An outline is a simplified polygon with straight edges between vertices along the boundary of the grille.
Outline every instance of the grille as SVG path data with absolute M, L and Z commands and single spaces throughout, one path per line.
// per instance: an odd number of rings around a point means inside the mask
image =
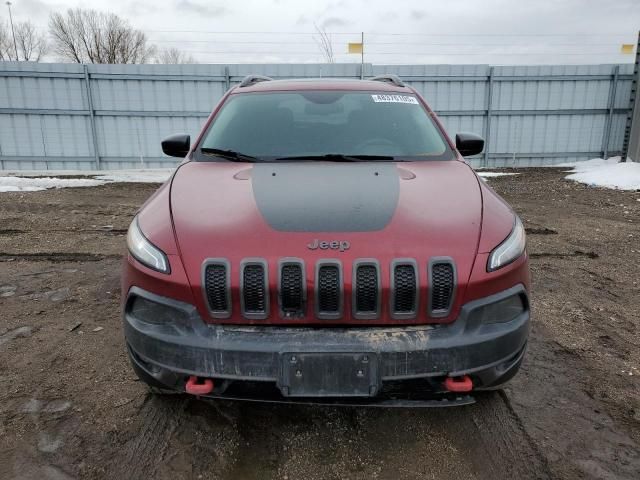
M 207 300 L 209 305 L 209 309 L 213 312 L 228 312 L 230 309 L 228 293 L 227 274 L 227 266 L 220 264 L 212 264 L 206 266 L 205 275 L 205 288 Z
M 265 269 L 264 265 L 256 264 L 246 264 L 243 269 L 242 286 L 243 312 L 246 314 L 266 314 L 267 308 L 267 297 L 265 277 Z
M 430 309 L 432 314 L 447 314 L 450 308 L 454 289 L 454 274 L 453 265 L 449 262 L 434 263 L 431 268 L 431 282 Z
M 417 293 L 416 270 L 413 264 L 401 264 L 395 266 L 393 273 L 394 294 L 393 295 L 393 313 L 398 314 L 411 314 L 415 313 L 416 307 Z
M 319 267 L 317 283 L 316 287 L 317 293 L 318 311 L 322 313 L 332 313 L 336 314 L 340 313 L 341 296 L 340 273 L 338 265 L 324 265 Z
M 304 313 L 304 282 L 302 265 L 298 264 L 286 264 L 281 266 L 280 283 L 280 294 L 281 310 L 286 316 L 293 315 L 300 315 Z
M 241 266 L 241 286 L 240 298 L 243 315 L 247 318 L 266 319 L 269 312 L 269 297 L 267 265 L 263 259 L 246 259 Z M 375 318 L 379 315 L 381 290 L 378 263 L 373 259 L 360 259 L 354 263 L 352 282 L 352 307 L 355 318 Z M 315 301 L 317 318 L 338 319 L 342 317 L 343 299 L 342 270 L 338 260 L 321 260 L 316 268 Z M 417 314 L 418 298 L 418 269 L 414 259 L 397 259 L 392 263 L 391 312 L 393 318 L 413 318 Z M 304 265 L 300 259 L 282 259 L 281 263 L 278 289 L 281 314 L 287 317 L 304 315 L 306 300 Z M 449 257 L 440 257 L 432 260 L 429 266 L 429 314 L 434 317 L 442 317 L 448 315 L 454 299 L 456 278 L 455 266 Z M 230 270 L 228 262 L 224 259 L 209 259 L 205 265 L 203 279 L 206 300 L 212 316 L 218 318 L 228 318 L 232 308 L 229 276 Z
M 377 268 L 373 265 L 361 265 L 356 268 L 355 283 L 355 307 L 356 313 L 363 313 L 367 314 L 376 313 L 378 309 L 379 289 Z

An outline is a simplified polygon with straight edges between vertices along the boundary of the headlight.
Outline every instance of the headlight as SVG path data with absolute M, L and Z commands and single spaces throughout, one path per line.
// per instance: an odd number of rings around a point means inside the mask
M 503 267 L 514 261 L 524 253 L 526 244 L 525 230 L 520 219 L 516 216 L 513 229 L 509 236 L 497 247 L 493 250 L 488 260 L 487 269 L 490 272 Z
M 137 217 L 135 217 L 129 228 L 127 236 L 127 244 L 130 254 L 140 262 L 151 269 L 164 273 L 170 273 L 170 268 L 168 260 L 165 254 L 151 243 L 143 234 L 139 227 Z

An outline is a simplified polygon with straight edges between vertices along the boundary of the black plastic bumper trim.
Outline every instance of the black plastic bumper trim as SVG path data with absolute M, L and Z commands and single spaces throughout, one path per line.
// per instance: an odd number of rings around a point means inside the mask
M 502 292 L 464 305 L 458 319 L 452 324 L 444 326 L 313 328 L 301 327 L 208 325 L 201 320 L 193 306 L 132 287 L 128 296 L 138 295 L 183 311 L 189 315 L 191 323 L 187 325 L 153 325 L 132 317 L 126 308 L 124 314 L 124 327 L 126 340 L 134 352 L 149 362 L 163 368 L 191 375 L 242 380 L 277 381 L 280 374 L 281 354 L 287 352 L 333 353 L 348 352 L 374 352 L 378 357 L 380 379 L 387 380 L 441 376 L 450 374 L 461 375 L 493 367 L 511 358 L 524 348 L 528 337 L 530 318 L 528 309 L 510 322 L 482 324 L 470 314 L 476 308 L 516 294 L 526 296 L 525 287 L 518 285 Z

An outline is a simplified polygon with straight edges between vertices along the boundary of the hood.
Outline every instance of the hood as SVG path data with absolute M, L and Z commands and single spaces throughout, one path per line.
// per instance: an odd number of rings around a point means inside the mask
M 481 220 L 482 201 L 478 179 L 468 165 L 458 161 L 427 161 L 407 163 L 370 162 L 348 163 L 322 162 L 275 163 L 250 165 L 226 162 L 190 162 L 181 166 L 175 175 L 171 189 L 171 209 L 179 249 L 190 281 L 195 290 L 200 291 L 200 271 L 206 258 L 225 258 L 231 263 L 232 282 L 240 276 L 235 267 L 243 258 L 262 258 L 276 271 L 279 259 L 286 257 L 302 258 L 309 266 L 308 271 L 312 272 L 314 260 L 326 258 L 341 260 L 346 272 L 356 258 L 373 258 L 379 261 L 383 272 L 392 259 L 414 258 L 422 268 L 433 257 L 452 257 L 456 264 L 458 283 L 464 283 L 468 279 L 478 246 Z

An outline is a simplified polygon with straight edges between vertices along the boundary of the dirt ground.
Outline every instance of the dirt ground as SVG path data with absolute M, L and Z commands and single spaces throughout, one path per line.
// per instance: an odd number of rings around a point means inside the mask
M 168 479 L 491 479 L 559 478 L 640 479 L 640 193 L 591 188 L 564 180 L 560 169 L 531 169 L 514 176 L 490 179 L 490 184 L 512 204 L 526 223 L 532 272 L 534 325 L 523 369 L 504 392 L 480 396 L 473 406 L 445 409 L 365 409 L 267 405 L 247 403 L 206 403 L 184 396 L 152 397 L 133 374 L 125 355 L 119 310 L 119 267 L 127 225 L 138 207 L 158 185 L 112 184 L 99 187 L 0 194 L 0 479 L 143 478 Z

